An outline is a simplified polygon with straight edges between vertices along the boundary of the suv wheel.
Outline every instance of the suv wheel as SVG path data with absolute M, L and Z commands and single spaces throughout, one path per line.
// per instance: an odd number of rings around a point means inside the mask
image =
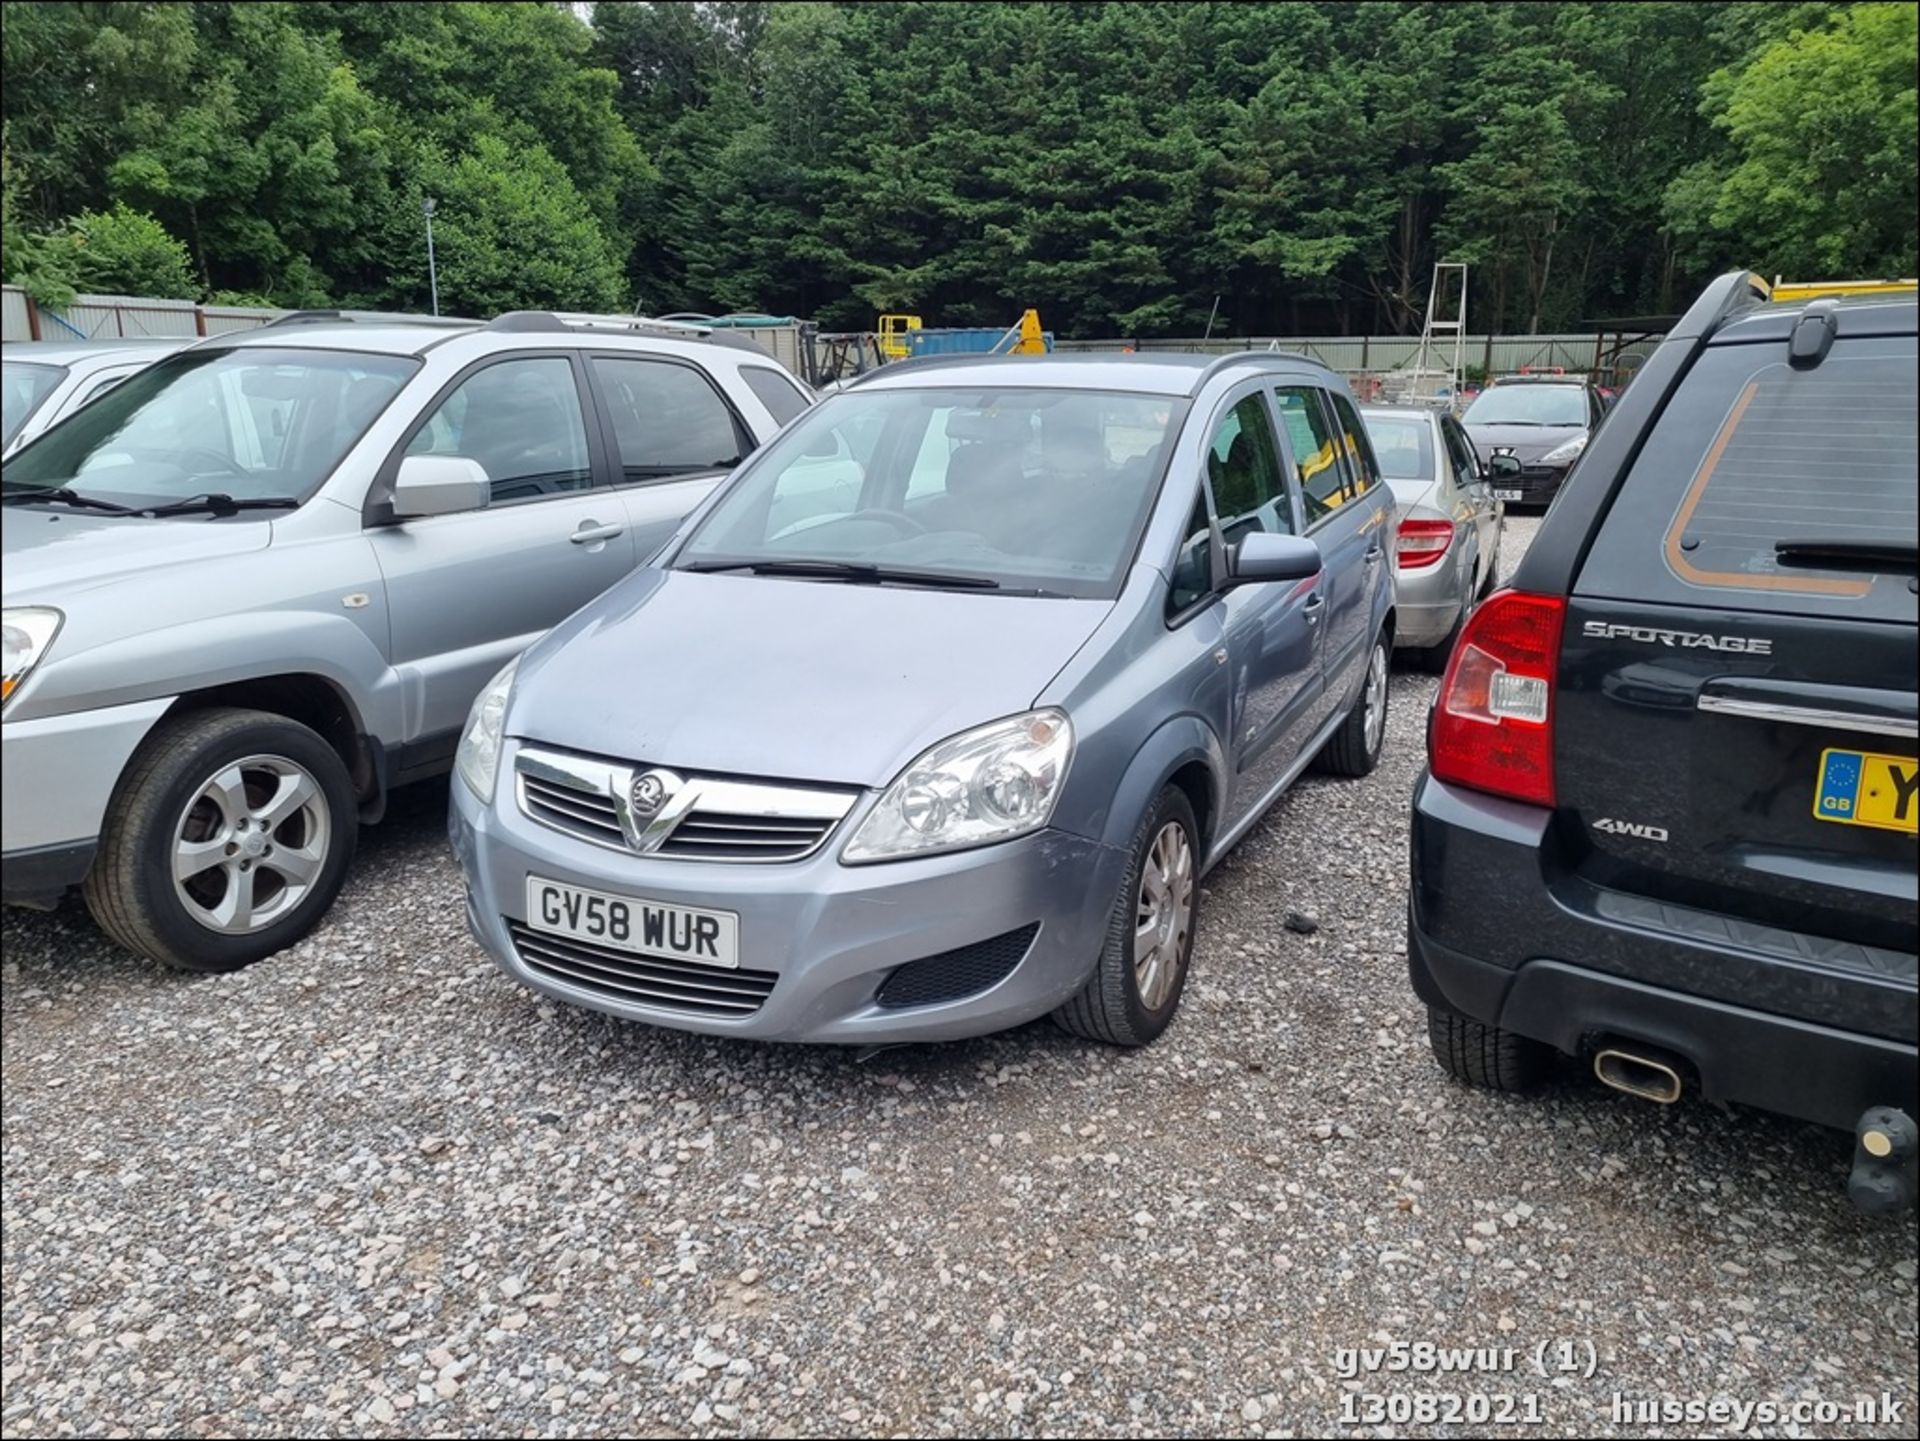
M 1432 1050 L 1441 1067 L 1455 1079 L 1470 1086 L 1503 1093 L 1523 1093 L 1537 1088 L 1547 1078 L 1552 1062 L 1551 1049 L 1540 1042 L 1495 1028 L 1443 1009 L 1428 1006 L 1429 1037 Z
M 1198 880 L 1199 839 L 1192 805 L 1180 788 L 1169 786 L 1162 790 L 1134 836 L 1131 862 L 1122 883 L 1100 958 L 1082 991 L 1052 1014 L 1057 1024 L 1074 1035 L 1124 1046 L 1142 1046 L 1156 1039 L 1174 1019 L 1185 983 L 1195 937 L 1200 895 Z
M 281 717 L 250 710 L 218 709 L 183 714 L 158 726 L 133 761 L 115 797 L 83 895 L 101 928 L 120 945 L 172 967 L 199 972 L 230 972 L 286 948 L 312 929 L 340 889 L 357 839 L 357 807 L 347 770 L 334 750 L 311 729 Z
M 1316 757 L 1316 768 L 1335 775 L 1355 778 L 1367 776 L 1376 768 L 1383 746 L 1388 703 L 1388 655 L 1389 637 L 1383 631 L 1374 637 L 1361 690 L 1345 720 Z

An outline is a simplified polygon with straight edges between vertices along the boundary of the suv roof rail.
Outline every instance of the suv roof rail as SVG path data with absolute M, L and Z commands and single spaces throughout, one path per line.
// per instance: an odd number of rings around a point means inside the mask
M 580 330 L 607 329 L 660 334 L 686 339 L 703 339 L 713 335 L 712 327 L 682 321 L 657 319 L 645 316 L 535 310 L 520 310 L 503 313 L 487 323 L 486 329 L 505 332 L 528 333 L 553 333 Z
M 268 321 L 260 328 L 319 323 L 350 323 L 406 325 L 447 328 L 479 325 L 478 321 L 469 318 L 341 309 L 304 309 L 289 312 Z
M 1671 338 L 1697 339 L 1710 334 L 1735 315 L 1768 302 L 1771 298 L 1771 288 L 1761 276 L 1751 271 L 1734 271 L 1722 275 L 1710 282 L 1699 298 L 1681 317 L 1668 333 Z

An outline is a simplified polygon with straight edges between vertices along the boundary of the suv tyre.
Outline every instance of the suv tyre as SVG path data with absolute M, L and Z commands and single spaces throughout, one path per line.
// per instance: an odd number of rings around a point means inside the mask
M 189 712 L 161 722 L 133 758 L 115 796 L 83 894 L 92 915 L 113 941 L 167 966 L 197 972 L 230 972 L 284 949 L 311 931 L 340 889 L 357 840 L 357 803 L 346 768 L 331 746 L 307 726 L 265 712 L 224 708 Z

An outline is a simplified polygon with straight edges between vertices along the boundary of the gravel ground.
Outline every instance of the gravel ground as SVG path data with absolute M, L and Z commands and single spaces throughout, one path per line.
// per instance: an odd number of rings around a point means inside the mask
M 1650 1434 L 1614 1418 L 1611 1399 L 1900 1398 L 1908 1419 L 1887 1426 L 1756 1427 L 1767 1434 L 1912 1435 L 1916 1364 L 1915 1222 L 1866 1223 L 1846 1207 L 1844 1139 L 1762 1116 L 1639 1105 L 1569 1073 L 1545 1100 L 1513 1104 L 1453 1087 L 1433 1066 L 1403 968 L 1404 822 L 1432 680 L 1396 675 L 1388 758 L 1367 782 L 1304 782 L 1212 877 L 1193 979 L 1179 1023 L 1147 1052 L 1106 1051 L 1039 1025 L 979 1042 L 892 1052 L 861 1066 L 842 1052 L 732 1044 L 630 1026 L 549 1004 L 501 977 L 464 934 L 456 873 L 441 840 L 445 786 L 418 788 L 372 833 L 332 920 L 298 949 L 231 978 L 169 975 L 107 947 L 79 908 L 6 916 L 4 958 L 4 1428 L 7 1435 L 175 1433 L 326 1434 L 1326 1434 L 1374 1392 L 1535 1396 L 1548 1435 Z M 1339 1350 L 1394 1341 L 1517 1349 L 1513 1370 L 1342 1378 Z M 1593 1372 L 1541 1380 L 1527 1359 L 1546 1340 L 1592 1347 Z M 1289 909 L 1318 917 L 1311 936 L 1282 929 Z

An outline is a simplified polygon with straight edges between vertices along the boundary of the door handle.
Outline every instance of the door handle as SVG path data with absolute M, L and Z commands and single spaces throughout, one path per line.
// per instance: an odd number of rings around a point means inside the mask
M 617 524 L 605 524 L 589 520 L 583 521 L 570 537 L 571 544 L 584 545 L 603 542 L 619 537 L 625 528 Z
M 1309 624 L 1316 624 L 1321 617 L 1320 613 L 1326 604 L 1325 596 L 1321 593 L 1316 591 L 1308 597 L 1303 607 L 1303 612 Z
M 1366 560 L 1369 564 L 1379 561 L 1383 554 L 1383 549 L 1379 542 L 1374 541 L 1364 555 Z

